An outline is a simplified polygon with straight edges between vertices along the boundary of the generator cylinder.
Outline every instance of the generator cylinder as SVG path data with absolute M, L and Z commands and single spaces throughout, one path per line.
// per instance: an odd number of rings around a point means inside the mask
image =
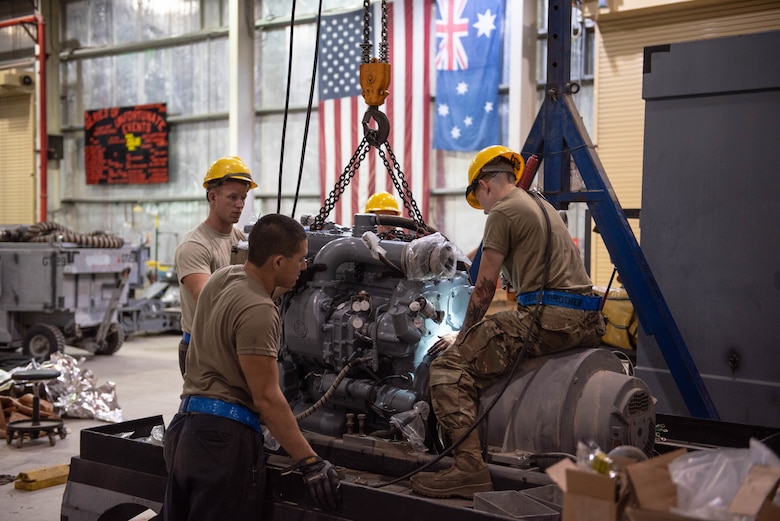
M 490 446 L 499 447 L 502 452 L 519 451 L 537 453 L 560 451 L 576 455 L 577 441 L 594 442 L 606 452 L 619 445 L 632 445 L 641 449 L 649 456 L 653 449 L 655 437 L 655 416 L 652 395 L 648 387 L 641 379 L 627 375 L 621 359 L 607 349 L 582 349 L 578 348 L 524 361 L 518 367 L 506 389 L 488 416 L 485 438 Z M 504 378 L 481 394 L 481 411 L 490 405 L 505 384 Z

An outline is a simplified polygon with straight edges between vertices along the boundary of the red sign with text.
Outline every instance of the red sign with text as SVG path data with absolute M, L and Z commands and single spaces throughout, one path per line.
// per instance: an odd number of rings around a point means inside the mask
M 148 104 L 128 107 L 118 107 L 85 111 L 85 167 L 87 184 L 144 184 L 168 182 L 168 127 L 166 119 L 167 111 L 165 104 Z

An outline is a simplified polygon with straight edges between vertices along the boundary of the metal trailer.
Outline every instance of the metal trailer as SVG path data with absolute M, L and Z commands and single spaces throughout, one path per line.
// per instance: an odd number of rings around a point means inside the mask
M 68 345 L 83 348 L 91 353 L 109 355 L 117 351 L 125 340 L 125 333 L 117 318 L 117 308 L 127 302 L 128 281 L 137 279 L 139 250 L 128 244 L 118 248 L 91 248 L 65 242 L 33 243 L 27 242 L 0 242 L 0 349 L 16 349 L 21 346 L 25 355 L 45 358 Z
M 342 501 L 337 511 L 328 512 L 315 508 L 298 473 L 282 476 L 281 471 L 292 462 L 282 454 L 270 453 L 266 469 L 267 487 L 263 518 L 274 521 L 292 520 L 342 521 L 351 520 L 395 521 L 401 517 L 409 521 L 424 521 L 443 518 L 453 521 L 486 521 L 508 519 L 560 520 L 562 496 L 549 494 L 549 489 L 557 488 L 549 477 L 535 469 L 512 468 L 504 465 L 489 465 L 496 492 L 481 494 L 473 500 L 457 499 L 432 499 L 412 494 L 405 479 L 390 483 L 432 459 L 431 455 L 411 451 L 407 445 L 390 443 L 357 432 L 338 439 L 307 433 L 307 437 L 317 452 L 339 467 L 342 480 Z M 164 498 L 167 475 L 161 445 L 150 441 L 152 429 L 163 424 L 162 416 L 157 416 L 86 429 L 81 432 L 80 455 L 72 458 L 69 476 L 63 496 L 61 515 L 62 521 L 126 521 L 149 509 L 159 513 Z M 448 457 L 432 469 L 440 470 L 453 462 Z
M 126 337 L 136 334 L 148 334 L 172 332 L 181 332 L 180 322 L 181 314 L 178 277 L 175 270 L 171 267 L 161 271 L 158 261 L 149 260 L 149 246 L 141 245 L 138 249 L 138 265 L 139 269 L 137 275 L 128 282 L 129 290 L 126 302 L 117 309 L 118 321 L 122 326 Z M 144 274 L 144 267 L 148 268 Z
M 558 459 L 555 455 L 494 454 L 489 466 L 495 492 L 477 494 L 473 500 L 428 498 L 411 493 L 407 479 L 410 472 L 430 462 L 434 456 L 411 450 L 408 444 L 382 440 L 358 431 L 338 437 L 325 436 L 307 432 L 306 436 L 315 451 L 340 468 L 343 500 L 337 512 L 326 512 L 316 508 L 308 497 L 299 475 L 280 475 L 290 460 L 279 453 L 270 452 L 267 464 L 267 490 L 263 519 L 285 521 L 293 519 L 313 521 L 365 520 L 380 521 L 447 519 L 451 521 L 531 520 L 561 521 L 563 506 L 563 493 L 543 470 Z M 153 430 L 164 425 L 161 415 L 81 430 L 80 454 L 71 459 L 69 475 L 63 495 L 61 521 L 127 521 L 150 509 L 159 514 L 164 499 L 167 476 L 161 445 L 153 440 Z M 655 447 L 660 454 L 682 447 L 705 450 L 717 447 L 745 448 L 752 439 L 760 439 L 780 455 L 780 432 L 776 429 L 710 420 L 658 415 L 659 426 L 663 425 L 664 436 L 657 440 Z M 451 464 L 451 458 L 445 458 L 428 470 L 439 470 Z
M 152 333 L 181 332 L 181 324 L 180 289 L 175 270 L 170 270 L 160 275 L 159 279 L 145 288 L 139 297 L 128 298 L 127 304 L 119 308 L 118 317 L 126 335 Z

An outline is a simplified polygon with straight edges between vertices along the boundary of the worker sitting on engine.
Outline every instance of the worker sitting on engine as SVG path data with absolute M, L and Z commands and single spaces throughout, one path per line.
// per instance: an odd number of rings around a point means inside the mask
M 532 194 L 517 187 L 525 168 L 522 156 L 503 146 L 491 146 L 480 151 L 472 161 L 468 173 L 467 203 L 475 209 L 483 209 L 487 216 L 483 234 L 482 257 L 462 327 L 458 333 L 445 336 L 429 350 L 429 354 L 440 353 L 430 366 L 430 387 L 432 406 L 439 423 L 452 441 L 464 440 L 454 449 L 455 465 L 438 473 L 420 473 L 411 478 L 412 489 L 418 493 L 433 497 L 471 497 L 474 493 L 490 491 L 493 487 L 488 467 L 483 459 L 478 432 L 471 427 L 476 423 L 480 393 L 511 370 L 520 356 L 539 356 L 577 346 L 597 347 L 605 330 L 599 300 L 592 292 L 592 284 L 566 226 L 554 208 L 537 194 Z M 516 309 L 502 311 L 484 318 L 496 290 L 498 278 L 501 272 L 518 292 Z
M 183 334 L 179 347 L 179 363 L 182 376 L 185 371 L 186 354 L 189 343 L 192 321 L 199 295 L 212 272 L 231 263 L 231 249 L 245 238 L 245 234 L 233 225 L 239 221 L 248 191 L 257 187 L 251 176 L 249 169 L 239 157 L 227 156 L 217 160 L 209 167 L 203 181 L 203 186 L 206 190 L 206 198 L 209 204 L 209 214 L 205 221 L 185 234 L 175 253 L 175 269 L 178 275 L 181 288 L 181 327 Z
M 366 203 L 364 213 L 370 213 L 378 215 L 401 216 L 401 211 L 399 205 L 395 197 L 391 194 L 385 191 L 377 192 L 370 196 Z M 404 234 L 401 230 L 391 225 L 377 225 L 377 233 L 381 239 L 393 239 L 396 234 Z

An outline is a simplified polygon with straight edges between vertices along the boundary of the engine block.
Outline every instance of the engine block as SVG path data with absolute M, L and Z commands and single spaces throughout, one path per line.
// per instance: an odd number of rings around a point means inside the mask
M 281 303 L 283 335 L 279 361 L 280 383 L 303 429 L 338 438 L 353 428 L 353 419 L 359 416 L 361 433 L 388 436 L 393 416 L 412 411 L 419 402 L 428 402 L 428 372 L 431 358 L 426 351 L 444 334 L 461 329 L 472 287 L 459 249 L 439 234 L 405 240 L 381 240 L 375 233 L 375 215 L 358 214 L 353 229 L 331 225 L 322 230 L 308 232 L 310 263 L 295 289 L 285 295 Z M 644 382 L 625 373 L 621 360 L 605 349 L 578 349 L 522 362 L 483 428 L 482 440 L 502 451 L 575 451 L 577 440 L 594 441 L 607 448 L 624 444 L 650 451 L 653 447 L 655 418 L 651 394 Z M 494 385 L 481 397 L 483 410 L 495 398 L 500 385 Z M 436 437 L 429 434 L 428 445 Z

